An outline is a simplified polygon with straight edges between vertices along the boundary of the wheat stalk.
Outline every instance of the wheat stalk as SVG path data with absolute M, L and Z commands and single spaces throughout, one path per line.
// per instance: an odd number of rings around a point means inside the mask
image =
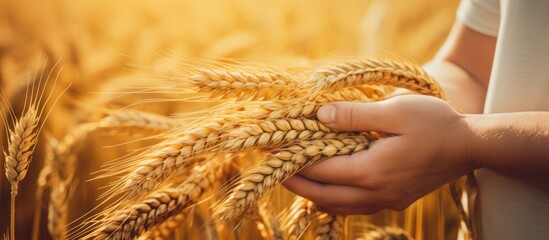
M 39 117 L 37 109 L 32 103 L 25 113 L 16 123 L 13 129 L 9 129 L 8 151 L 4 152 L 5 164 L 5 174 L 11 186 L 11 200 L 10 231 L 10 239 L 15 239 L 15 199 L 17 195 L 19 182 L 23 180 L 27 173 L 31 159 L 32 154 L 36 145 L 38 131 Z
M 405 62 L 390 60 L 385 61 L 368 59 L 369 60 L 352 61 L 332 67 L 324 68 L 317 71 L 308 81 L 308 86 L 312 95 L 316 95 L 326 92 L 334 92 L 344 88 L 367 84 L 374 85 L 390 85 L 408 89 L 418 93 L 442 98 L 443 94 L 442 90 L 436 82 L 429 74 L 419 67 Z
M 370 142 L 366 136 L 359 135 L 355 136 L 341 136 L 340 138 L 311 140 L 304 140 L 288 147 L 273 155 L 265 160 L 251 172 L 243 176 L 238 186 L 234 188 L 229 196 L 217 207 L 215 215 L 223 221 L 237 219 L 246 213 L 264 194 L 280 184 L 283 180 L 299 171 L 303 168 L 312 164 L 325 157 L 329 157 L 337 155 L 344 155 L 363 150 L 368 148 Z

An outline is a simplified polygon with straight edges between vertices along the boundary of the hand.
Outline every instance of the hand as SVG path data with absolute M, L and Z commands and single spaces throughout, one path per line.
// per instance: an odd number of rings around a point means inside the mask
M 476 167 L 468 155 L 467 139 L 470 133 L 464 116 L 455 111 L 451 106 L 442 100 L 432 97 L 413 95 L 407 95 L 373 103 L 361 103 L 339 102 L 323 106 L 318 112 L 318 119 L 329 127 L 344 131 L 378 131 L 395 135 L 376 142 L 367 150 L 346 156 L 332 157 L 301 171 L 301 172 L 285 181 L 284 186 L 293 192 L 315 202 L 319 209 L 329 213 L 346 215 L 351 214 L 372 214 L 384 209 L 403 210 L 419 198 L 429 193 L 447 182 L 467 173 Z

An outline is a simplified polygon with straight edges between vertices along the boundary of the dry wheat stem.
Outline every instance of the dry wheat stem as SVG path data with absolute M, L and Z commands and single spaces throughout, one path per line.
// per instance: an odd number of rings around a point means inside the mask
M 180 213 L 180 212 L 196 203 L 202 196 L 204 192 L 208 190 L 227 173 L 230 162 L 226 160 L 216 164 L 207 164 L 195 167 L 194 171 L 185 182 L 178 187 L 159 190 L 150 194 L 138 203 L 122 211 L 113 213 L 115 218 L 106 223 L 100 227 L 95 239 L 133 239 L 148 229 L 161 223 L 170 217 Z
M 296 91 L 298 84 L 285 74 L 271 72 L 249 71 L 238 71 L 218 70 L 200 69 L 197 75 L 191 77 L 191 81 L 198 87 L 200 92 L 211 92 L 210 97 L 233 98 L 240 100 L 250 99 L 255 100 L 263 99 L 264 100 L 270 100 L 286 98 L 293 98 L 297 97 L 298 91 Z
M 345 216 L 333 215 L 326 213 L 320 212 L 316 212 L 314 219 L 315 224 L 314 235 L 314 240 L 335 240 L 342 239 L 345 235 L 345 228 L 344 230 L 345 222 Z
M 285 222 L 284 228 L 286 234 L 286 238 L 294 240 L 301 239 L 305 232 L 312 224 L 316 211 L 314 203 L 302 197 L 296 196 L 290 207 L 287 211 L 287 215 L 283 217 L 281 221 Z
M 312 164 L 323 158 L 339 155 L 344 155 L 367 149 L 371 141 L 365 136 L 361 135 L 351 136 L 347 135 L 330 139 L 303 140 L 280 151 L 265 160 L 251 172 L 243 176 L 237 187 L 234 188 L 231 193 L 220 205 L 216 207 L 216 216 L 223 221 L 234 220 L 239 218 L 246 214 L 250 207 L 255 205 L 262 196 L 277 186 L 288 177 L 294 174 L 303 168 Z
M 418 93 L 442 98 L 443 94 L 442 89 L 428 73 L 418 66 L 399 61 L 387 60 L 389 61 L 373 60 L 369 60 L 351 61 L 346 63 L 322 69 L 318 71 L 309 79 L 308 84 L 312 95 L 327 92 L 333 92 L 348 87 L 357 86 L 366 84 L 377 85 L 390 85 L 411 90 Z

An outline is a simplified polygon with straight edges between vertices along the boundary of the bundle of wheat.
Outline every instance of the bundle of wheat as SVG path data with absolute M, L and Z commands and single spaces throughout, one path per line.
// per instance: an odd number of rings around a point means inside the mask
M 283 71 L 264 73 L 222 70 L 200 70 L 200 76 L 190 76 L 190 83 L 201 92 L 212 93 L 211 97 L 236 100 L 238 107 L 221 114 L 212 114 L 196 121 L 189 128 L 171 132 L 165 140 L 146 149 L 144 153 L 128 160 L 137 166 L 128 168 L 128 163 L 116 171 L 121 177 L 105 195 L 109 199 L 117 202 L 90 221 L 92 225 L 72 236 L 82 236 L 87 229 L 86 237 L 102 239 L 132 239 L 144 233 L 148 236 L 165 236 L 184 216 L 183 211 L 200 201 L 202 194 L 223 178 L 223 171 L 235 158 L 219 158 L 214 156 L 248 154 L 252 151 L 259 150 L 270 154 L 265 159 L 258 161 L 254 167 L 242 171 L 238 180 L 218 189 L 215 195 L 226 195 L 215 205 L 212 219 L 220 224 L 241 220 L 254 215 L 263 204 L 262 199 L 285 180 L 302 169 L 328 157 L 351 154 L 368 149 L 377 140 L 384 137 L 384 133 L 370 132 L 351 133 L 336 131 L 325 126 L 316 120 L 316 111 L 321 105 L 334 99 L 352 101 L 376 101 L 389 96 L 391 88 L 377 88 L 384 85 L 408 89 L 418 93 L 441 97 L 443 93 L 435 81 L 419 67 L 405 62 L 385 60 L 360 60 L 317 70 L 307 80 Z M 316 211 L 313 203 L 299 197 L 286 213 L 284 220 L 285 237 L 298 239 L 309 227 L 315 239 L 338 239 L 345 236 L 345 218 Z M 136 122 L 130 117 L 119 117 L 115 114 L 103 120 L 103 124 L 118 122 Z M 281 222 L 268 217 L 260 218 L 261 228 L 274 228 Z M 157 121 L 148 116 L 141 123 L 154 122 L 153 127 L 170 126 L 169 121 Z M 279 229 L 267 229 L 265 235 L 273 238 L 280 237 Z M 180 185 L 176 187 L 168 187 L 179 181 Z

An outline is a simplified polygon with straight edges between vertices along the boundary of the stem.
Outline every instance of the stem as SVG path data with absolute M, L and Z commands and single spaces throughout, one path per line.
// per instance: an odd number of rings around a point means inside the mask
M 11 206 L 10 225 L 10 238 L 11 240 L 15 240 L 15 200 L 17 193 L 17 185 L 12 184 L 11 199 Z
M 38 235 L 40 230 L 39 227 L 41 218 L 42 206 L 42 200 L 44 189 L 43 187 L 39 186 L 37 190 L 36 196 L 36 200 L 34 214 L 32 236 L 31 240 L 38 240 Z

